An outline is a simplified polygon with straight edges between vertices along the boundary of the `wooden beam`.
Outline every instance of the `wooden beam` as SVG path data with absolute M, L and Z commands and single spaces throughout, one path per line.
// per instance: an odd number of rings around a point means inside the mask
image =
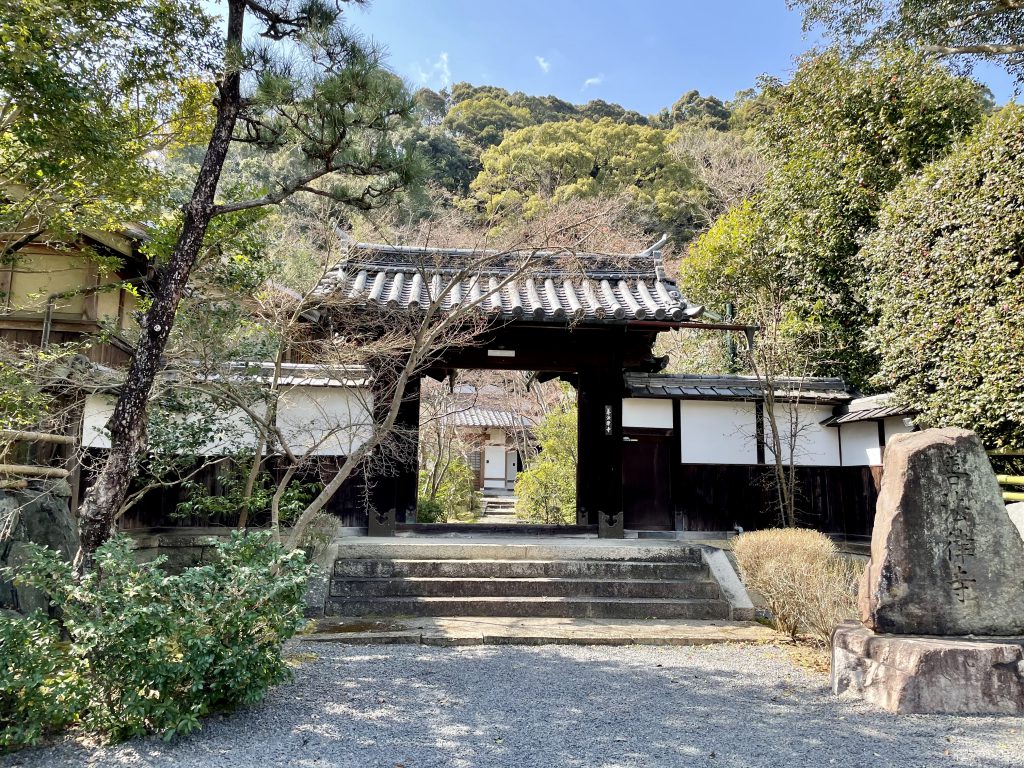
M 45 467 L 29 465 L 0 464 L 0 475 L 15 475 L 54 478 L 65 478 L 70 475 L 70 471 L 66 469 L 54 467 Z
M 4 429 L 0 429 L 0 438 L 10 440 L 17 442 L 42 442 L 69 445 L 76 445 L 79 439 L 73 436 L 31 431 L 24 431 Z

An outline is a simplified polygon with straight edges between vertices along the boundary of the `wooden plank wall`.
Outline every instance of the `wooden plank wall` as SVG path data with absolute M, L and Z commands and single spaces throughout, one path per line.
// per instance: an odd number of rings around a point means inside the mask
M 780 524 L 771 467 L 751 465 L 704 465 L 678 464 L 673 475 L 673 501 L 677 510 L 684 514 L 684 529 L 696 531 L 728 531 L 739 525 L 745 530 L 769 528 Z M 881 476 L 881 467 L 797 467 L 798 524 L 828 533 L 854 538 L 870 537 Z

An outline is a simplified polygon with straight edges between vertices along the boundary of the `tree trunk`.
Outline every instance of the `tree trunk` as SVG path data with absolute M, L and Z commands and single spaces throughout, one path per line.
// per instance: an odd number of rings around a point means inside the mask
M 217 186 L 241 104 L 240 72 L 233 69 L 224 73 L 220 86 L 215 126 L 190 200 L 184 208 L 181 232 L 168 263 L 161 269 L 156 297 L 144 320 L 140 338 L 110 421 L 111 446 L 106 463 L 86 495 L 79 512 L 81 547 L 76 562 L 78 573 L 90 569 L 95 550 L 113 534 L 115 517 L 136 474 L 138 458 L 146 446 L 146 412 L 150 394 L 180 301 L 193 266 L 201 249 L 212 214 Z M 230 61 L 242 44 L 245 3 L 241 0 L 229 0 L 226 61 Z

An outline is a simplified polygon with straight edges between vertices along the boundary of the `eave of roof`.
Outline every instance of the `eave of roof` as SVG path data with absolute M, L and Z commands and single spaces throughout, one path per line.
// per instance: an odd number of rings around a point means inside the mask
M 583 254 L 566 252 L 523 251 L 506 253 L 465 249 L 443 249 L 367 244 L 355 244 L 350 259 L 326 275 L 317 288 L 317 294 L 326 300 L 333 296 L 368 308 L 417 310 L 439 300 L 442 312 L 451 312 L 460 307 L 472 307 L 499 319 L 562 323 L 627 323 L 631 321 L 681 322 L 698 317 L 704 309 L 687 304 L 674 282 L 666 278 L 659 251 L 653 249 L 634 255 Z
M 764 389 L 761 381 L 755 377 L 732 375 L 718 375 L 627 373 L 625 377 L 625 385 L 631 397 L 642 398 L 662 398 L 692 400 L 746 401 L 760 401 L 764 399 Z M 798 401 L 822 404 L 848 404 L 855 395 L 840 377 L 786 377 L 775 379 L 774 398 L 788 402 Z

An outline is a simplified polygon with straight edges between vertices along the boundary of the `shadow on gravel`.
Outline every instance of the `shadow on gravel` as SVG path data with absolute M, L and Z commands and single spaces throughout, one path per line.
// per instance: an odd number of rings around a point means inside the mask
M 775 649 L 729 646 L 685 648 L 478 647 L 460 648 L 325 646 L 317 649 L 319 660 L 300 666 L 293 683 L 275 690 L 264 704 L 224 717 L 210 718 L 201 732 L 169 744 L 152 738 L 101 750 L 68 743 L 0 758 L 0 764 L 14 766 L 179 766 L 193 768 L 250 768 L 261 766 L 423 768 L 427 766 L 603 766 L 727 766 L 731 768 L 870 765 L 906 768 L 945 765 L 997 768 L 1024 764 L 1024 720 L 935 716 L 897 717 L 869 709 L 859 702 L 831 697 L 824 680 L 796 669 Z

